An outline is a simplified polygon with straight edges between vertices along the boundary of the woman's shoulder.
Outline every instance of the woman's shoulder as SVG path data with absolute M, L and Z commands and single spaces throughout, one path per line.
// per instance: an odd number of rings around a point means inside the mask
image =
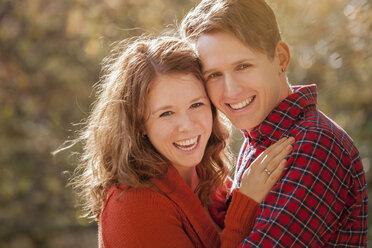
M 162 225 L 179 226 L 182 221 L 179 211 L 173 202 L 161 193 L 150 187 L 129 188 L 123 185 L 114 185 L 109 188 L 105 202 L 99 218 L 100 231 L 104 243 L 119 242 L 118 240 L 122 240 L 123 244 L 127 242 L 132 242 L 136 243 L 138 239 L 142 239 L 151 234 L 158 225 Z
M 131 187 L 121 184 L 113 184 L 108 190 L 105 198 L 103 211 L 109 209 L 114 212 L 118 211 L 123 214 L 127 212 L 131 212 L 148 211 L 149 208 L 172 208 L 174 207 L 172 203 L 165 194 L 153 187 L 147 186 L 135 188 Z
M 178 247 L 185 243 L 190 243 L 190 239 L 182 228 L 185 219 L 176 204 L 171 201 L 166 195 L 150 187 L 131 188 L 121 185 L 120 186 L 114 185 L 108 191 L 105 206 L 101 212 L 99 223 L 100 236 L 105 247 L 158 247 L 170 242 L 175 242 L 179 245 L 170 245 L 173 247 Z M 192 248 L 192 244 L 184 246 Z

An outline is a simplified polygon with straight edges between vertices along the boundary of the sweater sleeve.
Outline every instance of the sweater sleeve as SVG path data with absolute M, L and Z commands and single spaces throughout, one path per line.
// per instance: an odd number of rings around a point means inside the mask
M 230 192 L 231 186 L 232 186 L 232 182 L 230 178 L 227 178 L 226 182 L 224 184 L 217 188 L 217 190 L 211 196 L 211 202 L 208 207 L 209 212 L 215 223 L 222 229 L 224 228 L 224 221 L 226 213 L 228 206 L 226 200 L 227 200 L 228 192 Z
M 227 248 L 238 247 L 241 242 L 249 235 L 255 223 L 256 213 L 259 206 L 257 202 L 241 193 L 240 193 L 238 189 L 234 189 L 232 196 L 232 200 L 226 214 L 225 221 L 225 227 L 221 234 L 221 248 Z
M 167 247 L 194 247 L 194 246 L 184 230 L 177 210 L 166 197 L 148 188 L 143 188 L 139 189 L 132 189 L 120 196 L 120 192 L 113 193 L 107 198 L 105 206 L 100 217 L 100 228 L 101 248 L 138 247 L 162 247 L 166 244 Z

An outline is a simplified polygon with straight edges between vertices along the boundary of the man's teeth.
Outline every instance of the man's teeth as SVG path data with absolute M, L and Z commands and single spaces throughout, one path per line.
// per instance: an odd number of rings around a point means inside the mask
M 235 104 L 229 104 L 230 107 L 236 110 L 244 108 L 246 106 L 251 103 L 254 98 L 254 96 L 253 96 L 249 98 L 248 98 L 242 102 Z
M 197 137 L 190 139 L 178 142 L 174 142 L 175 145 L 179 148 L 183 150 L 188 151 L 193 149 L 197 146 L 198 142 L 198 135 Z

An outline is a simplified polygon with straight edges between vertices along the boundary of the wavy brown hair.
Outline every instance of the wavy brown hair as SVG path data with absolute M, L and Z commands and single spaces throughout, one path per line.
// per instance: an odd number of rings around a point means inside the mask
M 148 138 L 144 134 L 146 99 L 156 75 L 176 72 L 193 74 L 198 80 L 203 81 L 199 61 L 192 48 L 185 42 L 173 37 L 164 36 L 159 38 L 143 37 L 133 40 L 126 40 L 118 43 L 111 56 L 104 60 L 103 75 L 100 82 L 97 86 L 97 97 L 86 123 L 77 140 L 83 143 L 80 165 L 72 178 L 71 183 L 78 191 L 86 211 L 86 217 L 98 218 L 102 208 L 106 192 L 112 184 L 124 184 L 134 188 L 141 187 L 147 187 L 151 185 L 150 179 L 164 176 L 167 172 L 169 161 L 153 147 Z M 212 105 L 213 121 L 212 133 L 207 145 L 204 156 L 201 162 L 199 174 L 200 180 L 196 190 L 203 205 L 208 203 L 211 192 L 224 182 L 229 171 L 224 162 L 227 157 L 225 149 L 228 133 L 225 127 L 220 121 L 216 110 Z

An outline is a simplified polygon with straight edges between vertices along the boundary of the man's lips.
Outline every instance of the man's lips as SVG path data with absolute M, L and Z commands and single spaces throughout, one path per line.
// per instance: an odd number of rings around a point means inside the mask
M 234 104 L 225 104 L 227 105 L 234 110 L 239 110 L 244 108 L 250 104 L 255 98 L 255 96 L 250 96 L 252 97 L 247 98 L 244 100 L 238 103 Z

